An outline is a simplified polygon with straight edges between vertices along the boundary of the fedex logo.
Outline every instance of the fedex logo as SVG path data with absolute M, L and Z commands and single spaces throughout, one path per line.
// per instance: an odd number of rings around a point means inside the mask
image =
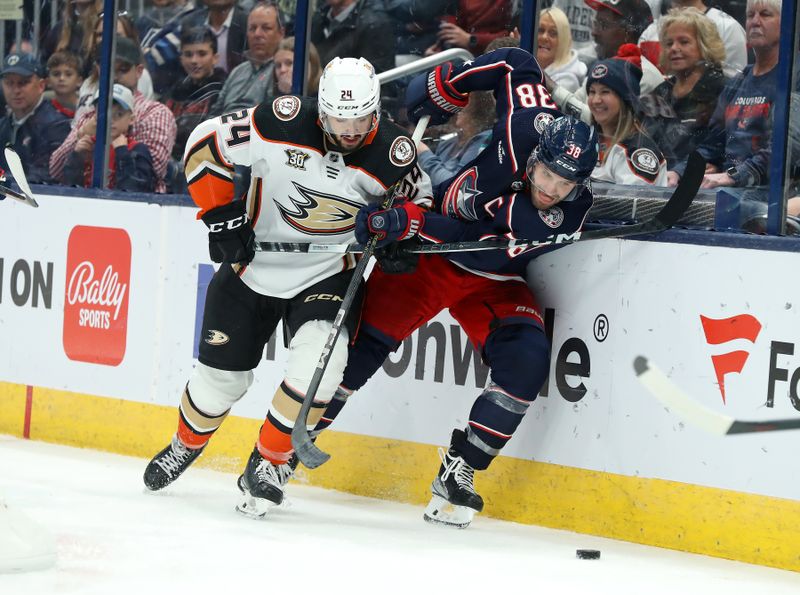
M 66 356 L 71 360 L 113 366 L 120 365 L 126 350 L 127 324 L 131 261 L 131 243 L 127 232 L 122 229 L 86 226 L 77 226 L 72 229 L 68 241 L 62 342 Z

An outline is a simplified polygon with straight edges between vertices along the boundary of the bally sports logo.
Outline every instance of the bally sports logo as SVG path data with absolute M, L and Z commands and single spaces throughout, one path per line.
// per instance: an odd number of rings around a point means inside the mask
M 723 345 L 736 340 L 742 339 L 754 344 L 763 326 L 754 316 L 747 314 L 741 314 L 721 319 L 715 319 L 700 315 L 701 322 L 707 343 L 711 345 Z M 723 403 L 726 403 L 725 382 L 725 375 L 732 373 L 741 373 L 749 356 L 749 352 L 741 349 L 737 349 L 716 354 L 711 357 Z
M 64 312 L 63 345 L 67 357 L 72 360 L 114 366 L 122 362 L 126 348 L 128 302 L 131 261 L 131 243 L 127 233 L 124 229 L 84 226 L 76 226 L 71 231 L 68 244 Z

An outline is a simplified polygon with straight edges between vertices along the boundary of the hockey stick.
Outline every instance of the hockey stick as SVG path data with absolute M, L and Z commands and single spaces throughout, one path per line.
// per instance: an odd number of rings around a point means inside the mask
M 632 364 L 639 380 L 663 405 L 683 419 L 710 433 L 721 436 L 735 434 L 800 429 L 800 417 L 759 421 L 743 421 L 724 414 L 718 413 L 698 403 L 674 384 L 670 380 L 659 368 L 643 356 L 637 356 Z
M 300 461 L 308 468 L 313 469 L 324 464 L 331 456 L 315 446 L 308 431 L 307 426 L 309 412 L 328 364 L 332 352 L 341 330 L 342 325 L 358 290 L 368 263 L 378 241 L 378 235 L 373 235 L 363 249 L 363 255 L 356 266 L 340 307 L 335 317 L 332 327 L 321 354 L 291 433 L 291 443 Z M 412 142 L 416 145 L 423 135 L 430 117 L 424 115 L 419 121 L 412 136 Z M 399 180 L 389 192 L 381 205 L 383 209 L 390 208 L 401 187 Z
M 673 226 L 684 214 L 693 200 L 701 184 L 705 170 L 705 160 L 695 151 L 690 155 L 684 175 L 670 198 L 653 218 L 636 224 L 585 232 L 578 231 L 571 234 L 556 234 L 543 240 L 528 240 L 524 239 L 471 241 L 434 244 L 422 244 L 404 251 L 408 253 L 443 253 L 537 247 L 572 244 L 577 242 L 607 238 L 619 238 L 660 232 Z M 272 242 L 256 242 L 256 250 L 265 252 L 314 253 L 359 253 L 364 251 L 364 246 L 357 244 L 290 243 Z
M 5 148 L 4 154 L 11 174 L 20 189 L 21 193 L 16 192 L 4 186 L 0 186 L 0 193 L 36 208 L 39 206 L 37 202 L 33 197 L 33 194 L 28 184 L 21 161 L 17 153 L 10 146 Z

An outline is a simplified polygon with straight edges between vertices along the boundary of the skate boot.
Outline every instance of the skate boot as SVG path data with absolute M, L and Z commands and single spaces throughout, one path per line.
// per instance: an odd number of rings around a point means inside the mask
M 238 480 L 238 486 L 244 495 L 240 503 L 236 508 L 241 513 L 252 518 L 263 518 L 273 506 L 279 505 L 283 502 L 284 494 L 283 489 L 292 476 L 294 470 L 288 463 L 277 465 L 262 457 L 256 447 L 249 459 L 245 470 Z
M 471 522 L 476 512 L 481 512 L 484 504 L 482 498 L 474 489 L 474 469 L 451 447 L 447 452 L 440 447 L 439 454 L 442 461 L 439 472 L 431 486 L 432 498 L 424 513 L 424 519 L 429 522 L 442 524 L 458 528 L 466 528 Z
M 180 442 L 177 436 L 173 436 L 171 443 L 154 457 L 147 466 L 144 473 L 144 483 L 148 490 L 157 491 L 167 486 L 180 476 L 200 455 L 205 447 L 194 449 L 188 448 Z

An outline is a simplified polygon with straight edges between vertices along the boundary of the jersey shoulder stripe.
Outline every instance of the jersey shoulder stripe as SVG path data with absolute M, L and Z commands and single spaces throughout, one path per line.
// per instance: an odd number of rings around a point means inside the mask
M 345 162 L 348 167 L 353 167 L 363 170 L 375 178 L 387 189 L 412 170 L 416 162 L 417 154 L 415 145 L 404 129 L 387 120 L 383 119 L 369 144 L 351 154 L 345 156 Z
M 255 132 L 265 141 L 301 145 L 325 153 L 323 134 L 317 122 L 318 118 L 317 103 L 312 99 L 293 96 L 279 96 L 271 102 L 265 102 L 256 107 L 253 113 L 252 125 Z
M 218 144 L 219 140 L 216 131 L 212 131 L 200 139 L 187 149 L 185 159 L 185 167 L 188 189 L 195 203 L 201 208 L 200 215 L 213 208 L 227 204 L 234 199 L 234 166 L 225 160 Z

